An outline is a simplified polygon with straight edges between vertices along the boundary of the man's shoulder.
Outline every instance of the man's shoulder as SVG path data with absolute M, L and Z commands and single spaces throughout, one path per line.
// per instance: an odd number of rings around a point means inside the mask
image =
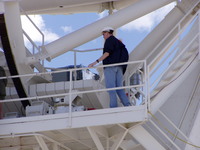
M 105 41 L 114 42 L 119 40 L 114 36 L 111 36 Z

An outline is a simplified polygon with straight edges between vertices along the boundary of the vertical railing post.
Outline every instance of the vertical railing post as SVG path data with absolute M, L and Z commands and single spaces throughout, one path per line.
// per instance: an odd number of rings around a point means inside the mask
M 150 89 L 151 91 L 150 84 L 150 71 L 149 70 L 150 66 L 147 66 L 146 74 L 147 80 L 147 111 L 151 111 L 150 100 L 151 100 L 150 97 Z
M 145 114 L 147 119 L 148 115 L 149 103 L 148 96 L 149 98 L 148 91 L 148 80 L 147 67 L 146 60 L 144 60 L 143 64 L 144 62 L 144 80 L 145 78 L 144 83 L 145 98 L 145 105 L 146 113 Z
M 69 92 L 69 127 L 73 126 L 72 125 L 72 81 L 73 83 L 72 78 L 72 71 L 70 68 L 70 79 Z
M 74 68 L 76 69 L 77 68 L 77 64 L 76 60 L 77 60 L 76 56 L 77 54 L 75 50 L 74 52 Z M 77 71 L 78 70 L 74 71 L 74 81 L 78 80 L 77 79 Z

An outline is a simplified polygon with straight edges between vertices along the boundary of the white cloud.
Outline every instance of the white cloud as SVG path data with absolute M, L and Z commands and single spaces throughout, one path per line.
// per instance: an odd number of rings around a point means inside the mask
M 150 30 L 152 27 L 154 23 L 153 18 L 152 20 L 152 16 L 153 15 L 150 14 L 146 15 L 129 23 L 125 25 L 120 29 L 125 30 L 129 30 L 127 31 L 133 30 L 146 31 L 150 31 Z
M 165 6 L 153 12 L 146 15 L 131 22 L 127 24 L 120 28 L 123 30 L 129 30 L 127 31 L 133 30 L 137 30 L 142 32 L 143 31 L 149 31 L 158 23 L 174 8 L 175 4 L 176 3 L 172 3 L 170 4 Z
M 41 31 L 44 34 L 45 42 L 50 42 L 55 40 L 59 38 L 59 36 L 55 33 L 51 31 L 52 30 L 47 28 L 43 19 L 42 16 L 38 15 L 31 15 L 29 16 L 31 19 L 35 24 Z M 40 42 L 40 44 L 42 40 L 42 36 L 39 32 L 27 18 L 26 16 L 21 16 L 22 24 L 22 26 L 24 30 L 30 37 L 34 42 Z M 25 44 L 27 45 L 29 43 L 27 39 L 25 39 Z
M 69 33 L 73 31 L 73 30 L 71 26 L 62 26 L 61 28 L 65 33 Z

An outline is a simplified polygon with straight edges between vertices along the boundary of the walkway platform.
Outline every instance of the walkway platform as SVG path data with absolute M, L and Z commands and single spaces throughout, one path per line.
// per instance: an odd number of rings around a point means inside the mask
M 133 106 L 125 107 L 111 108 L 94 110 L 86 111 L 75 112 L 69 113 L 55 114 L 39 116 L 35 116 L 18 118 L 8 119 L 4 119 L 0 120 L 0 135 L 11 135 L 36 132 L 53 130 L 57 130 L 71 128 L 77 128 L 93 126 L 99 126 L 113 124 L 137 122 L 145 121 L 147 116 L 146 108 L 145 104 L 140 106 Z

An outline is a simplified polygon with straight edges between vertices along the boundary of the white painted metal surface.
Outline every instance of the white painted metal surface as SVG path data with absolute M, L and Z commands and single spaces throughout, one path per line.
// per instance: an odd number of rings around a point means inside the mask
M 101 35 L 101 30 L 106 26 L 112 26 L 115 30 L 123 25 L 128 23 L 154 10 L 172 2 L 174 0 L 162 0 L 158 1 L 156 0 L 152 0 L 150 1 L 140 1 L 111 15 L 93 23 L 89 25 L 59 39 L 55 41 L 44 46 L 41 54 L 37 54 L 40 59 L 44 59 L 46 58 L 51 59 L 56 57 L 70 50 L 74 49 L 74 48 L 92 40 L 96 38 Z M 128 14 L 133 14 L 131 15 L 126 15 Z
M 22 28 L 21 23 L 20 14 L 20 10 L 18 2 L 14 2 L 10 1 L 8 2 L 4 2 L 5 13 L 5 17 L 9 39 L 11 39 L 10 44 L 11 47 L 13 51 L 13 55 L 15 59 L 19 63 L 16 63 L 16 65 L 20 74 L 24 74 L 33 72 L 33 71 L 29 65 L 28 67 L 25 63 L 26 55 L 26 51 L 24 45 Z M 29 80 L 25 78 L 21 81 L 23 82 L 23 86 L 26 86 L 26 80 Z
M 177 57 L 169 63 L 169 69 L 163 75 L 158 85 L 154 90 L 158 90 L 154 97 L 150 97 L 151 92 L 148 92 L 149 100 L 148 110 L 155 114 L 147 119 L 147 104 L 138 106 L 125 107 L 121 107 L 113 109 L 102 109 L 79 112 L 71 112 L 67 113 L 9 119 L 0 120 L 0 149 L 5 150 L 11 150 L 15 149 L 22 150 L 27 149 L 40 150 L 38 149 L 51 150 L 63 149 L 72 150 L 92 150 L 101 149 L 122 150 L 169 149 L 194 149 L 199 146 L 199 141 L 195 139 L 199 133 L 194 125 L 198 122 L 200 105 L 199 102 L 199 60 L 197 56 L 199 51 L 199 40 L 193 40 L 193 34 L 188 34 L 187 40 L 183 41 L 182 47 L 186 50 L 183 54 L 179 52 L 182 57 Z M 179 27 L 180 29 L 186 24 L 199 8 L 199 0 L 182 0 L 179 4 L 151 34 L 131 53 L 131 60 L 143 59 L 147 60 L 147 64 L 157 57 L 158 51 L 164 50 L 162 48 L 166 47 L 173 38 L 176 38 L 178 31 L 174 32 L 171 29 L 178 23 L 181 18 L 187 17 Z M 33 99 L 50 97 L 62 93 L 72 96 L 72 92 L 73 82 L 65 83 L 65 82 L 46 84 L 48 83 L 37 84 L 37 80 L 34 80 L 35 84 L 31 86 L 29 93 L 33 95 Z M 61 1 L 53 1 L 48 3 L 44 0 L 34 4 L 29 0 L 22 0 L 19 5 L 24 7 L 25 11 L 30 10 L 30 14 L 37 6 L 36 12 L 45 12 L 44 8 L 49 8 L 46 12 L 58 12 L 56 6 L 61 4 Z M 133 17 L 140 16 L 163 5 L 170 1 L 153 1 L 149 8 L 145 5 L 151 2 L 146 0 L 130 1 L 126 0 L 125 2 L 133 4 L 129 8 L 138 6 L 142 9 Z M 19 19 L 19 10 L 16 10 L 17 6 L 17 1 L 13 2 L 0 2 L 0 4 L 6 3 L 6 14 L 12 18 L 7 19 L 9 24 L 12 23 L 13 16 Z M 71 7 L 77 8 L 84 5 L 90 6 L 109 1 L 104 0 L 98 1 L 85 0 L 83 1 L 64 1 Z M 93 83 L 83 84 L 75 86 L 81 86 L 83 95 Z M 7 93 L 12 93 L 6 98 L 17 98 L 16 90 L 12 90 Z M 47 56 L 52 58 L 64 52 L 60 50 L 55 53 L 48 54 Z M 133 73 L 135 65 L 129 65 L 128 76 Z M 164 40 L 164 36 L 171 31 L 173 34 L 168 39 Z M 17 35 L 11 35 L 14 39 L 21 36 L 21 32 Z M 95 97 L 91 96 L 97 100 L 101 100 L 101 94 Z M 159 62 L 165 55 L 161 55 L 155 62 Z M 193 142 L 194 146 L 188 146 L 186 142 Z M 31 73 L 25 69 L 19 74 L 27 73 Z M 126 6 L 121 0 L 116 3 Z M 194 33 L 199 33 L 199 29 L 194 28 Z M 14 10 L 7 4 L 14 4 Z M 9 31 L 15 31 L 10 24 Z M 120 22 L 116 22 L 116 27 L 121 26 Z M 160 109 L 164 115 L 162 115 L 156 111 Z M 116 13 L 118 15 L 113 15 L 115 19 L 121 15 Z M 93 92 L 99 91 L 96 86 Z M 179 136 L 183 141 L 177 140 Z M 86 27 L 85 32 L 91 27 Z M 192 12 L 187 14 L 191 8 Z M 74 47 L 80 44 L 75 43 Z M 175 134 L 172 136 L 169 131 Z M 13 47 L 14 51 L 18 47 Z M 122 11 L 128 11 L 127 8 Z M 158 44 L 161 39 L 161 45 Z M 150 57 L 146 54 L 152 54 Z M 23 99 L 14 99 L 18 101 Z M 19 44 L 23 45 L 20 40 Z M 101 27 L 101 23 L 97 25 Z M 20 28 L 20 23 L 17 27 Z M 146 120 L 151 118 L 151 121 Z M 79 31 L 76 31 L 77 35 Z
M 79 112 L 73 112 L 71 119 L 69 116 L 69 113 L 57 114 L 41 116 L 36 116 L 20 118 L 11 119 L 7 119 L 1 120 L 0 125 L 1 129 L 0 131 L 0 135 L 18 134 L 23 133 L 39 132 L 43 131 L 54 130 L 58 130 L 72 128 L 79 128 L 91 126 L 97 126 L 115 124 L 121 123 L 136 122 L 144 121 L 146 116 L 145 106 L 139 106 L 135 107 L 134 106 L 130 107 L 126 107 L 122 108 L 122 107 L 111 109 L 107 109 Z
M 154 137 L 151 136 L 141 125 L 135 127 L 129 131 L 132 136 L 143 145 L 146 150 L 152 150 L 154 149 L 165 150 L 165 148 L 157 142 L 154 138 Z

